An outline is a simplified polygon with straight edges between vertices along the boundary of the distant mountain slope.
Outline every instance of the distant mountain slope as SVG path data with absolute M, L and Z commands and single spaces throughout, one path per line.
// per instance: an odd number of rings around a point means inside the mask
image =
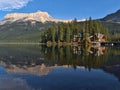
M 108 28 L 109 32 L 112 34 L 120 33 L 120 23 L 110 22 L 102 21 L 103 25 Z
M 114 13 L 108 15 L 101 19 L 100 19 L 103 23 L 109 30 L 109 31 L 111 34 L 120 33 L 120 9 Z
M 120 10 L 117 11 L 117 12 L 110 14 L 106 16 L 102 19 L 101 18 L 102 21 L 113 22 L 120 22 Z
M 31 21 L 33 22 L 29 21 L 23 22 L 18 22 L 16 21 L 12 23 L 7 23 L 3 25 L 0 25 L 0 41 L 13 42 L 38 42 L 40 39 L 40 32 L 51 25 L 53 23 L 48 22 L 44 23 Z

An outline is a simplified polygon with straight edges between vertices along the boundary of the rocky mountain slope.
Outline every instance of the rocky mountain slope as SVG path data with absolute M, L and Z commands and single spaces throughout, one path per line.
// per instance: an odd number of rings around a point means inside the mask
M 102 21 L 113 22 L 120 22 L 120 10 L 119 10 L 114 13 L 110 14 L 106 16 L 102 19 L 101 18 Z
M 34 21 L 43 22 L 56 20 L 50 16 L 47 12 L 42 12 L 38 11 L 38 12 L 26 14 L 24 13 L 15 13 L 7 14 L 4 18 L 0 23 L 1 25 L 6 23 L 8 22 L 12 23 L 11 22 L 19 21 L 20 22 L 30 21 Z
M 35 23 L 35 21 L 44 23 L 45 22 L 69 22 L 73 20 L 62 20 L 53 18 L 53 17 L 46 12 L 36 11 L 38 12 L 30 13 L 11 13 L 6 15 L 2 21 L 0 21 L 0 25 L 2 25 L 6 23 L 11 23 L 16 21 L 21 22 L 31 21 L 31 22 Z M 84 21 L 84 19 L 82 20 L 78 20 L 80 21 Z

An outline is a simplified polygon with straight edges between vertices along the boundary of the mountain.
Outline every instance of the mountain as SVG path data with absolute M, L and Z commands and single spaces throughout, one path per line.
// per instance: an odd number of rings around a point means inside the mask
M 45 28 L 50 27 L 53 23 L 54 22 L 70 22 L 73 20 L 62 20 L 53 18 L 53 17 L 46 12 L 36 11 L 38 12 L 30 13 L 12 13 L 8 14 L 4 17 L 2 21 L 0 21 L 0 42 L 39 42 L 40 40 L 40 34 L 42 30 L 45 30 Z M 77 20 L 80 21 L 84 21 L 84 19 L 82 20 Z
M 55 19 L 46 12 L 37 11 L 39 12 L 25 14 L 23 13 L 15 13 L 7 14 L 1 22 L 0 20 L 0 42 L 39 42 L 40 40 L 40 35 L 41 31 L 48 27 L 52 25 L 51 21 L 58 21 Z
M 119 34 L 120 32 L 120 9 L 115 12 L 107 15 L 103 18 L 99 19 L 100 20 L 101 20 L 104 26 L 108 28 L 109 32 L 113 35 L 115 34 Z
M 106 16 L 102 19 L 101 18 L 102 21 L 111 22 L 120 22 L 120 10 L 119 10 L 114 13 L 110 14 Z
M 19 22 L 23 22 L 30 21 L 34 23 L 35 23 L 35 21 L 44 23 L 47 22 L 69 22 L 73 20 L 62 20 L 53 18 L 53 17 L 46 12 L 36 11 L 38 12 L 30 13 L 13 13 L 7 14 L 4 18 L 0 23 L 0 25 L 2 25 L 6 23 L 12 23 L 18 21 Z M 84 19 L 82 20 L 78 20 L 80 21 L 84 21 Z
M 39 42 L 40 38 L 40 35 L 41 31 L 48 27 L 52 25 L 52 23 L 47 21 L 52 21 L 56 19 L 54 19 L 46 12 L 42 12 L 38 11 L 38 12 L 28 14 L 20 13 L 15 13 L 7 14 L 1 22 L 0 20 L 0 42 Z
M 19 21 L 19 22 L 22 21 L 22 22 L 29 21 L 36 21 L 40 22 L 53 21 L 56 19 L 52 18 L 52 16 L 51 16 L 46 12 L 42 12 L 38 11 L 38 12 L 26 14 L 24 13 L 15 13 L 7 14 L 4 18 L 0 23 L 0 24 L 4 24 L 8 22 L 12 22 Z

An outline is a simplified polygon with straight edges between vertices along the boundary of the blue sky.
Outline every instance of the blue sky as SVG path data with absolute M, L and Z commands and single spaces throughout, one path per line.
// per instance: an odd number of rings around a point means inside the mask
M 101 18 L 107 15 L 108 14 L 115 12 L 119 9 L 120 9 L 120 0 L 0 0 L 0 21 L 7 13 L 20 12 L 25 13 L 29 13 L 38 11 L 38 10 L 47 12 L 52 16 L 55 18 L 62 19 L 73 19 L 75 18 L 80 19 L 89 18 L 91 16 L 93 16 L 91 17 L 95 19 L 97 18 Z

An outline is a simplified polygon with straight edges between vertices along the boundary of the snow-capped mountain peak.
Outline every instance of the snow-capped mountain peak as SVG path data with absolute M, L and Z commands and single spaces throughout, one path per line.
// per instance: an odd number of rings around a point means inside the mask
M 28 14 L 22 13 L 15 13 L 7 14 L 4 18 L 4 20 L 9 20 L 13 21 L 22 20 L 26 20 L 24 21 L 29 20 L 33 20 L 43 22 L 50 21 L 54 19 L 46 12 L 36 11 L 38 12 L 32 13 L 26 13 Z
M 37 12 L 31 13 L 13 13 L 7 14 L 4 18 L 0 23 L 0 25 L 4 24 L 8 22 L 11 23 L 17 21 L 35 21 L 42 22 L 43 23 L 47 21 L 58 22 L 70 22 L 73 20 L 62 20 L 53 18 L 53 17 L 46 12 L 38 11 Z M 78 20 L 80 21 L 84 21 L 84 19 L 82 20 Z

